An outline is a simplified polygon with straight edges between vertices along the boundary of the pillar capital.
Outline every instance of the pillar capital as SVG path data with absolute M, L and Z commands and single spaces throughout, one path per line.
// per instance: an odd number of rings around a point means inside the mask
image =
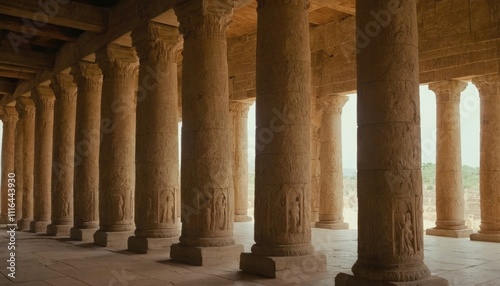
M 229 106 L 230 108 L 230 112 L 234 114 L 238 114 L 241 116 L 247 116 L 249 109 L 253 103 L 249 102 L 237 101 L 230 101 Z
M 3 121 L 4 124 L 15 124 L 17 121 L 19 117 L 18 118 L 18 113 L 15 106 L 4 106 L 1 111 L 0 114 L 0 120 Z
M 70 73 L 73 77 L 78 87 L 84 86 L 89 89 L 95 91 L 100 90 L 102 85 L 103 76 L 98 64 L 84 61 L 80 61 L 79 63 L 72 67 Z
M 444 81 L 436 82 L 429 84 L 428 88 L 433 91 L 436 95 L 436 99 L 439 101 L 460 101 L 460 95 L 466 88 L 468 84 L 465 82 L 457 80 L 450 80 L 448 81 Z
M 55 95 L 51 88 L 47 86 L 39 86 L 34 89 L 32 93 L 32 97 L 37 109 L 42 110 L 54 110 Z
M 261 9 L 266 7 L 267 6 L 271 6 L 278 5 L 282 6 L 283 5 L 296 7 L 301 8 L 306 10 L 309 8 L 310 2 L 309 0 L 259 0 L 258 3 L 258 9 Z
M 494 74 L 492 75 L 483 76 L 477 77 L 472 79 L 472 82 L 478 89 L 481 97 L 486 96 L 496 96 L 500 95 L 500 74 Z
M 133 46 L 134 46 L 137 52 L 140 62 L 148 62 L 152 61 L 157 62 L 169 62 L 174 63 L 178 53 L 181 49 L 183 44 L 182 37 L 179 32 L 178 28 L 154 22 L 148 21 L 137 27 L 133 30 L 131 34 Z
M 25 118 L 34 118 L 35 114 L 35 105 L 33 99 L 29 97 L 24 97 L 22 96 L 16 99 L 16 106 L 19 116 L 24 119 Z
M 179 29 L 185 39 L 192 38 L 224 38 L 226 35 L 226 31 L 232 19 L 233 13 L 233 1 L 223 0 L 211 0 L 207 1 L 197 0 L 189 1 L 174 7 L 174 10 L 180 23 Z
M 136 71 L 138 67 L 138 59 L 136 54 L 133 48 L 125 47 L 115 44 L 110 44 L 105 48 L 100 50 L 95 53 L 96 57 L 96 61 L 98 65 L 102 72 L 104 79 L 109 78 L 113 78 L 122 77 L 125 75 L 135 78 Z
M 345 104 L 348 102 L 349 98 L 348 96 L 340 95 L 329 95 L 327 96 L 320 96 L 318 99 L 318 103 L 319 107 L 323 113 L 342 113 L 342 110 Z
M 55 96 L 58 100 L 63 98 L 68 99 L 76 97 L 76 93 L 77 87 L 75 82 L 73 76 L 66 74 L 58 74 L 51 78 L 50 88 L 53 90 Z

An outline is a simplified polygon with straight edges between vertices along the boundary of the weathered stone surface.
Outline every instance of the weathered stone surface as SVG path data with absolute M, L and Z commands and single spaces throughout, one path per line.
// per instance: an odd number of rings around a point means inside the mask
M 34 218 L 30 225 L 30 232 L 43 233 L 47 231 L 46 227 L 51 223 L 51 188 L 53 139 L 54 109 L 54 105 L 55 97 L 53 92 L 48 86 L 40 86 L 31 93 L 36 106 L 35 148 L 34 187 Z
M 317 101 L 317 89 L 313 86 L 311 89 L 311 114 L 310 143 L 310 154 L 311 190 L 311 213 L 310 217 L 312 223 L 316 223 L 319 219 L 320 205 L 320 177 L 321 173 L 320 158 L 320 148 L 321 144 L 320 140 L 321 132 L 321 109 Z
M 184 263 L 199 266 L 214 266 L 223 263 L 238 261 L 244 249 L 242 245 L 240 244 L 227 245 L 215 247 L 207 247 L 187 246 L 180 244 L 172 244 L 171 247 L 170 254 L 173 260 Z
M 16 209 L 15 207 L 16 215 L 16 222 L 20 221 L 23 216 L 23 198 L 24 190 L 23 159 L 24 155 L 23 151 L 24 141 L 24 119 L 22 109 L 20 109 L 20 103 L 16 100 L 16 107 L 18 114 L 18 120 L 16 125 L 15 148 L 15 154 L 14 171 L 16 175 Z
M 16 198 L 16 194 L 9 191 L 9 183 L 9 179 L 13 179 L 15 184 L 16 179 L 14 171 L 15 165 L 15 160 L 14 156 L 15 152 L 16 126 L 19 117 L 15 107 L 13 106 L 4 106 L 0 112 L 0 119 L 3 123 L 2 145 L 1 180 L 1 201 L 0 208 L 1 212 L 0 217 L 0 223 L 5 224 L 15 224 L 15 217 L 10 220 L 8 215 L 9 211 L 9 198 Z M 14 174 L 14 177 L 12 178 L 10 174 Z M 13 197 L 8 195 L 13 193 Z M 13 200 L 17 204 L 17 200 Z M 18 188 L 14 188 L 15 191 Z

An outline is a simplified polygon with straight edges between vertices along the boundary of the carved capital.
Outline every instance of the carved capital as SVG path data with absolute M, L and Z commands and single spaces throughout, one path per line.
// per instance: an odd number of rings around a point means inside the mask
M 291 6 L 302 9 L 306 10 L 310 9 L 309 8 L 310 3 L 309 0 L 258 0 L 258 10 L 263 9 L 264 9 L 269 6 Z
M 174 10 L 180 23 L 179 29 L 185 39 L 192 38 L 225 38 L 227 29 L 232 20 L 233 12 L 233 1 L 223 0 L 192 0 L 176 6 L 175 5 Z
M 249 109 L 253 103 L 240 101 L 230 101 L 229 108 L 230 106 L 230 111 L 233 116 L 243 117 L 247 117 Z
M 4 106 L 0 113 L 0 120 L 6 125 L 14 126 L 17 121 L 18 121 L 19 117 L 18 118 L 18 113 L 15 106 Z
M 493 75 L 483 76 L 472 79 L 472 82 L 478 89 L 481 97 L 486 96 L 500 96 L 500 74 L 495 74 Z
M 72 68 L 70 73 L 74 78 L 77 85 L 78 89 L 88 90 L 92 90 L 96 91 L 100 90 L 102 86 L 103 76 L 99 66 L 95 63 L 88 62 L 84 61 L 80 61 L 79 63 Z
M 95 53 L 96 57 L 96 61 L 102 72 L 104 80 L 108 79 L 123 78 L 128 78 L 135 79 L 135 74 L 137 70 L 138 66 L 138 59 L 136 54 L 133 48 L 125 47 L 115 44 L 109 44 L 106 48 L 100 50 Z
M 467 83 L 462 81 L 454 80 L 446 81 L 437 82 L 429 84 L 429 90 L 432 90 L 436 95 L 437 101 L 460 101 L 460 97 L 461 93 L 466 89 Z
M 179 32 L 178 28 L 177 28 L 162 24 L 153 22 L 147 22 L 141 25 L 140 25 L 133 30 L 131 34 L 133 46 L 135 47 L 141 63 L 146 62 L 169 62 L 174 63 L 177 55 L 181 49 L 183 44 L 182 37 Z
M 41 111 L 44 110 L 54 110 L 54 106 L 55 98 L 54 93 L 50 87 L 46 86 L 39 86 L 32 90 L 32 96 L 33 100 L 35 103 L 37 110 Z
M 69 100 L 74 99 L 76 95 L 77 87 L 75 82 L 73 76 L 66 74 L 56 74 L 51 80 L 50 86 L 53 91 L 55 96 L 57 100 L 63 99 L 64 100 Z
M 343 108 L 347 102 L 348 102 L 349 98 L 348 96 L 340 95 L 329 95 L 327 96 L 322 96 L 318 98 L 318 103 L 320 110 L 321 108 L 322 113 L 328 113 L 341 114 Z
M 34 102 L 31 98 L 22 96 L 16 99 L 16 106 L 19 116 L 23 119 L 33 119 L 35 115 L 35 106 Z

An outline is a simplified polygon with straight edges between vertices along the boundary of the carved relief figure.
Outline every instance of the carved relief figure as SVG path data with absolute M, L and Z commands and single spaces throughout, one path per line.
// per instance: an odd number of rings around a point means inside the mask
M 289 231 L 290 233 L 294 233 L 298 231 L 300 231 L 300 226 L 301 222 L 300 217 L 301 211 L 300 196 L 296 194 L 292 197 L 296 198 L 290 201 L 289 210 Z
M 163 191 L 160 196 L 160 200 L 159 211 L 160 211 L 159 215 L 160 219 L 160 223 L 166 223 L 168 220 L 168 208 L 167 203 L 168 205 L 167 199 L 168 201 L 168 195 L 166 191 Z
M 122 194 L 116 194 L 115 196 L 114 194 L 115 206 L 115 220 L 118 221 L 122 221 L 124 218 L 124 199 Z
M 226 208 L 227 204 L 226 198 L 224 194 L 220 194 L 217 198 L 216 205 L 216 221 L 218 229 L 223 230 L 225 229 L 226 225 L 227 212 Z
M 70 216 L 70 204 L 68 200 L 67 199 L 63 199 L 61 203 L 61 215 L 62 217 L 66 217 Z
M 405 255 L 411 256 L 411 255 L 415 254 L 413 244 L 414 234 L 413 234 L 411 213 L 408 210 L 403 216 L 400 227 L 401 227 L 400 250 L 400 254 Z
M 153 202 L 151 196 L 147 196 L 146 199 L 146 208 L 144 211 L 146 212 L 146 216 L 147 222 L 153 222 L 154 220 L 152 209 L 153 207 Z

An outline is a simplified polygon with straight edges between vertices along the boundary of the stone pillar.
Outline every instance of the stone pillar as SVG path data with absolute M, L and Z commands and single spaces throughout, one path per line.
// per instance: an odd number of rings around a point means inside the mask
M 51 221 L 51 187 L 53 139 L 54 109 L 54 103 L 55 99 L 53 91 L 47 86 L 38 86 L 32 93 L 37 109 L 36 116 L 35 141 L 34 190 L 34 219 L 30 224 L 30 232 L 39 233 L 46 233 L 47 227 Z
M 310 106 L 311 90 L 311 59 L 309 41 L 308 1 L 304 0 L 293 1 L 278 0 L 274 1 L 259 1 L 258 5 L 256 78 L 257 82 L 256 115 L 257 124 L 255 198 L 255 242 L 250 252 L 241 254 L 240 269 L 246 272 L 269 277 L 283 278 L 297 272 L 307 276 L 326 269 L 326 256 L 315 252 L 311 242 L 310 136 L 311 114 Z
M 464 205 L 464 194 L 462 184 L 462 176 L 460 122 L 460 94 L 467 86 L 466 82 L 452 80 L 429 84 L 429 89 L 435 92 L 437 105 L 437 125 L 436 168 L 436 211 L 437 215 L 436 226 L 437 227 L 425 230 L 427 235 L 433 235 L 462 238 L 471 236 L 472 230 L 466 228 L 465 224 Z
M 103 74 L 103 79 L 101 105 L 101 139 L 99 163 L 99 218 L 100 228 L 94 235 L 94 243 L 106 247 L 126 248 L 128 237 L 133 235 L 134 225 L 135 157 L 136 117 L 136 72 L 138 64 L 136 55 L 133 49 L 124 47 L 114 44 L 110 44 L 105 48 L 96 52 L 96 60 Z
M 480 195 L 481 219 L 480 230 L 470 236 L 471 240 L 496 242 L 500 242 L 500 137 L 500 73 L 493 75 L 474 78 L 472 81 L 479 90 L 481 103 L 481 129 L 480 152 Z
M 17 179 L 14 170 L 14 161 L 16 124 L 18 120 L 18 113 L 14 106 L 4 106 L 0 114 L 0 118 L 3 123 L 2 147 L 1 178 L 1 203 L 0 210 L 1 208 L 0 223 L 5 224 L 15 224 L 15 216 L 10 217 L 9 213 L 15 212 L 15 208 L 8 207 L 12 203 L 17 204 L 16 195 L 8 190 L 12 189 L 16 190 L 18 188 L 10 188 L 8 183 L 16 183 Z
M 358 198 L 359 202 L 358 225 L 358 258 L 352 269 L 353 275 L 341 273 L 336 277 L 335 285 L 448 285 L 446 280 L 432 276 L 424 261 L 422 197 L 421 153 L 419 90 L 418 33 L 417 27 L 416 0 L 372 0 L 370 1 L 357 1 L 356 10 L 357 40 L 357 63 L 358 169 Z M 383 27 L 379 26 L 372 17 L 375 10 L 391 20 Z M 379 32 L 376 38 L 368 38 L 365 33 L 372 33 L 376 27 Z
M 128 250 L 140 253 L 146 253 L 150 250 L 164 249 L 177 242 L 180 231 L 180 224 L 176 219 L 176 204 L 179 186 L 178 114 L 177 69 L 176 56 L 182 46 L 182 39 L 177 28 L 150 22 L 139 26 L 132 32 L 132 41 L 140 60 L 139 73 L 139 87 L 137 109 L 137 136 L 135 208 L 135 236 L 130 237 L 128 241 Z
M 232 16 L 232 8 L 221 1 L 213 1 L 193 0 L 181 5 L 175 6 L 174 9 L 180 23 L 180 30 L 184 37 L 182 80 L 182 155 L 181 174 L 182 230 L 179 244 L 172 245 L 170 255 L 173 260 L 195 265 L 212 265 L 238 259 L 239 255 L 243 250 L 243 245 L 236 245 L 233 236 L 234 208 L 234 196 L 232 181 L 232 172 L 231 155 L 228 149 L 230 138 L 230 125 L 227 54 L 226 31 Z
M 347 96 L 336 95 L 332 96 L 326 96 L 319 99 L 321 106 L 322 104 L 320 163 L 321 167 L 320 190 L 320 206 L 319 221 L 314 225 L 319 228 L 334 229 L 348 229 L 349 225 L 344 222 L 343 213 L 343 178 L 342 155 L 342 127 L 341 123 L 342 109 L 348 100 Z
M 231 101 L 230 104 L 230 109 L 232 124 L 232 150 L 231 150 L 233 161 L 233 178 L 235 207 L 235 212 L 234 221 L 237 222 L 253 221 L 251 217 L 247 215 L 248 209 L 248 145 L 247 126 L 248 112 L 252 103 L 247 102 Z
M 35 137 L 35 106 L 32 98 L 20 96 L 17 100 L 17 108 L 22 120 L 23 140 L 22 149 L 23 147 L 22 165 L 23 169 L 22 173 L 23 189 L 22 219 L 18 223 L 18 229 L 25 231 L 29 230 L 31 221 L 33 221 L 34 215 L 33 197 L 34 193 L 34 171 Z
M 65 74 L 58 74 L 51 79 L 51 87 L 56 97 L 54 113 L 53 159 L 52 165 L 51 200 L 52 211 L 51 216 L 52 223 L 47 228 L 47 234 L 54 236 L 70 236 L 70 229 L 73 224 L 73 193 L 75 137 L 76 105 L 76 85 L 71 75 Z
M 16 103 L 16 108 L 18 112 L 18 119 L 16 126 L 15 149 L 15 156 L 14 169 L 16 176 L 16 222 L 18 222 L 22 219 L 23 215 L 23 196 L 24 192 L 23 173 L 23 162 L 24 152 L 23 148 L 24 144 L 24 119 L 22 109 L 18 100 Z
M 97 64 L 88 62 L 80 61 L 77 65 L 72 68 L 71 72 L 77 84 L 77 98 L 75 132 L 75 156 L 74 179 L 74 194 L 73 198 L 74 210 L 74 226 L 70 230 L 70 235 L 71 239 L 87 242 L 93 241 L 93 235 L 97 231 L 99 224 L 99 158 L 100 134 L 100 120 L 102 85 L 102 74 Z
M 311 103 L 311 115 L 310 144 L 310 157 L 311 179 L 311 222 L 314 223 L 318 222 L 319 218 L 320 206 L 320 180 L 321 176 L 320 161 L 320 140 L 321 122 L 321 118 L 320 113 L 318 109 L 317 98 L 317 87 L 312 86 Z

